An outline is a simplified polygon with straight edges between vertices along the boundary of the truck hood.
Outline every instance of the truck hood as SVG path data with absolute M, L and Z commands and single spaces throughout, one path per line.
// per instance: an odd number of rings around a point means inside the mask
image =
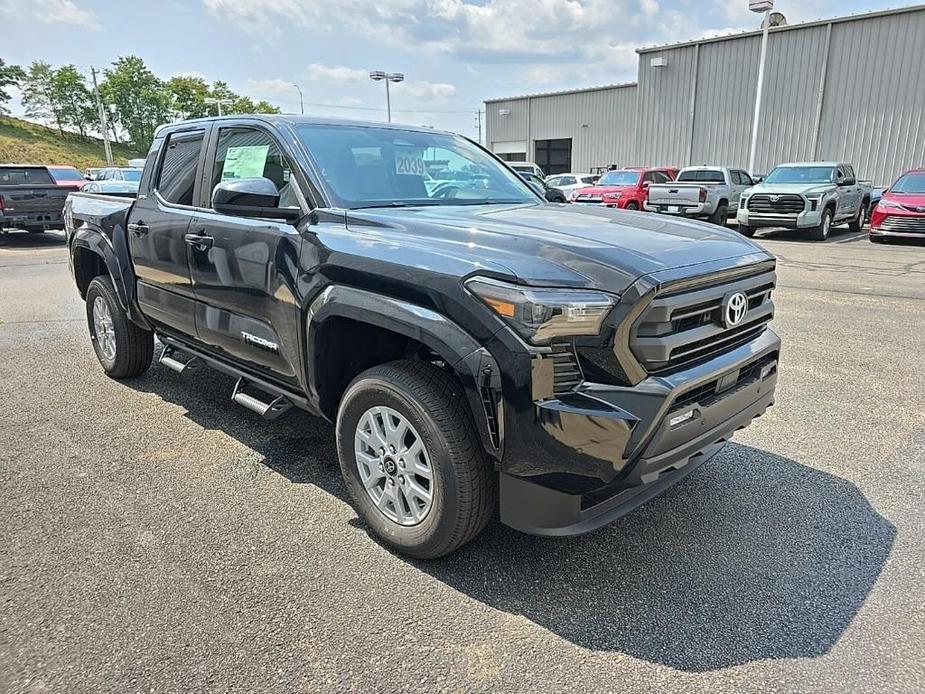
M 698 274 L 697 265 L 729 258 L 753 263 L 772 257 L 756 244 L 734 232 L 713 225 L 651 214 L 576 205 L 513 205 L 443 206 L 347 211 L 348 229 L 374 235 L 402 250 L 399 261 L 415 267 L 437 265 L 440 257 L 464 260 L 488 273 L 507 275 L 527 284 L 590 287 L 620 293 L 643 275 L 671 268 L 690 267 L 691 276 Z
M 758 193 L 773 194 L 801 194 L 805 195 L 810 194 L 821 193 L 835 189 L 834 184 L 786 184 L 762 183 L 749 189 L 750 194 Z

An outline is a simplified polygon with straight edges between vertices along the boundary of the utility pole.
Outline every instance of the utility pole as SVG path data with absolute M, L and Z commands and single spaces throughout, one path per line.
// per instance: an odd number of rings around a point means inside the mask
M 755 171 L 757 152 L 757 144 L 761 113 L 768 39 L 770 24 L 770 14 L 774 4 L 773 0 L 750 0 L 749 6 L 751 11 L 758 13 L 764 13 L 763 29 L 755 104 L 748 171 L 750 175 L 755 176 Z
M 482 144 L 482 120 L 483 110 L 477 110 L 476 112 L 477 122 L 478 140 L 477 140 L 479 144 Z
M 96 68 L 91 66 L 91 73 L 95 97 L 98 109 L 106 157 L 108 166 L 113 166 L 113 159 L 109 135 L 109 127 L 106 112 L 99 92 L 96 74 Z

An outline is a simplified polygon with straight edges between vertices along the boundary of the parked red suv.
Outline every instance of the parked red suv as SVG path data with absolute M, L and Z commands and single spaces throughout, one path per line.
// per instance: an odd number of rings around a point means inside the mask
M 596 185 L 577 190 L 572 195 L 572 202 L 579 203 L 599 204 L 614 208 L 633 210 L 641 210 L 647 195 L 648 185 L 652 183 L 666 183 L 674 180 L 678 170 L 670 168 L 626 168 L 607 171 L 598 181 Z
M 918 169 L 905 172 L 882 196 L 872 213 L 870 225 L 869 237 L 872 242 L 878 242 L 888 237 L 900 237 L 925 239 L 925 169 Z

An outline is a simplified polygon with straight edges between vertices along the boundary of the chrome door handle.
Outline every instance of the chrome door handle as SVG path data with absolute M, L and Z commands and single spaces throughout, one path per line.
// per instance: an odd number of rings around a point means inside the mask
M 202 251 L 212 247 L 214 239 L 210 236 L 202 234 L 190 233 L 184 235 L 185 242 L 197 250 Z
M 136 236 L 140 237 L 146 235 L 149 231 L 149 227 L 143 222 L 139 222 L 135 223 L 129 223 L 127 227 L 129 231 Z

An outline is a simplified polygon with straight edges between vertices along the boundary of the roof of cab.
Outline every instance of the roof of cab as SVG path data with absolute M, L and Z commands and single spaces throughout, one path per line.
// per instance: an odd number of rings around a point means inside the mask
M 363 120 L 342 119 L 314 116 L 306 116 L 286 114 L 236 114 L 217 117 L 211 117 L 174 122 L 160 126 L 154 136 L 159 136 L 166 132 L 181 129 L 185 129 L 192 125 L 246 120 L 250 120 L 272 124 L 339 126 L 380 128 L 427 133 L 452 134 L 447 131 L 421 126 Z

